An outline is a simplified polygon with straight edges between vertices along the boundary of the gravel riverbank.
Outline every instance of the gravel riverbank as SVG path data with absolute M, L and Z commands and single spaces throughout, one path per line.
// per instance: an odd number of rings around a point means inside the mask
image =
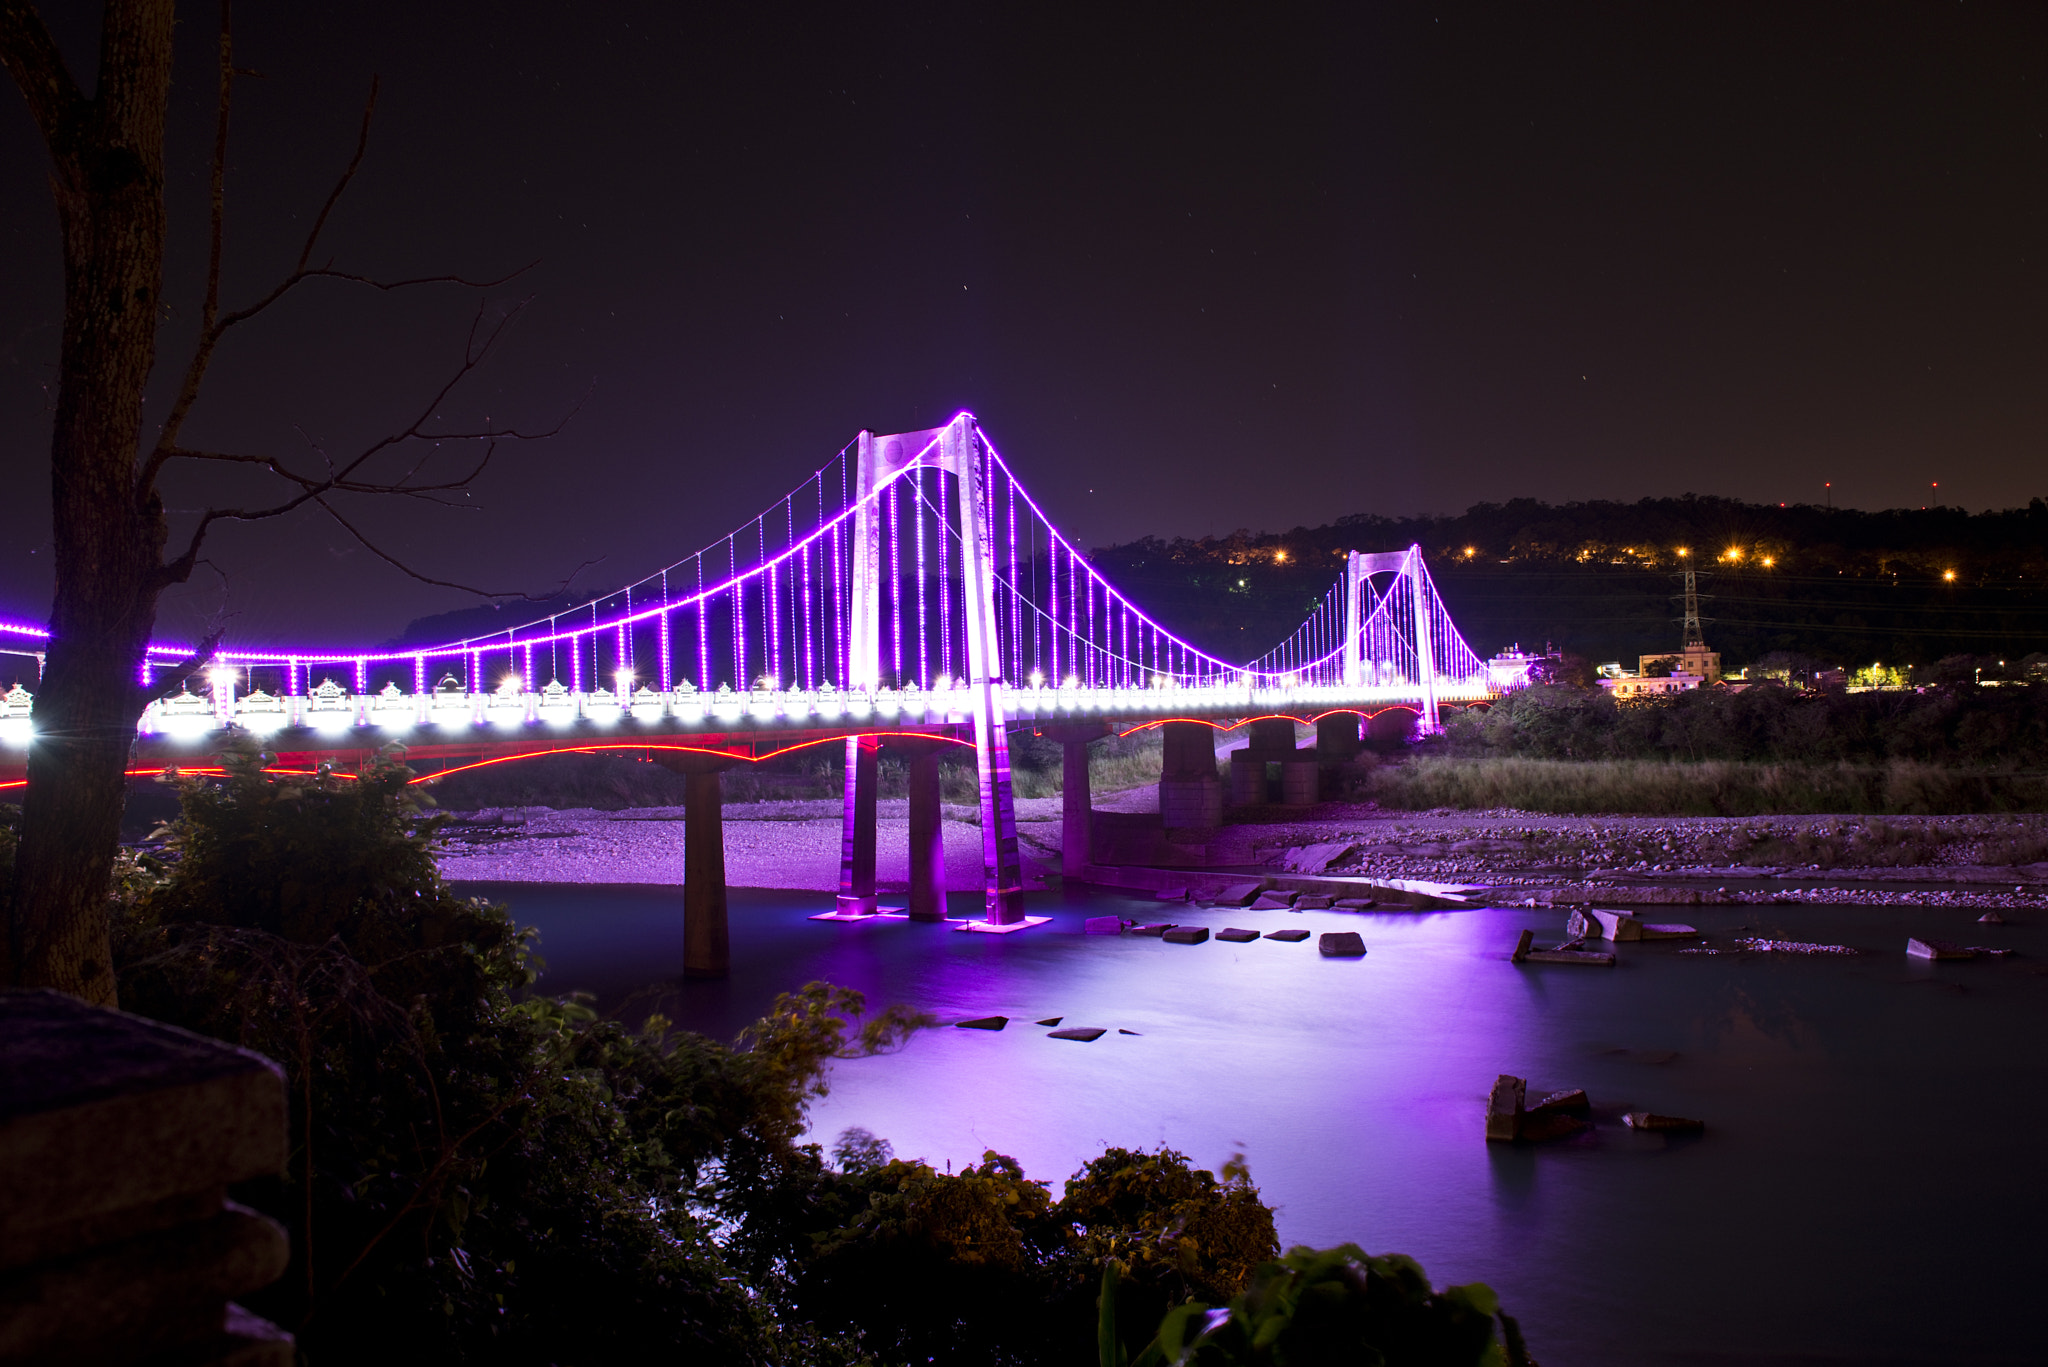
M 1511 811 L 1392 812 L 1344 803 L 1294 811 L 1267 809 L 1206 835 L 1199 858 L 1209 866 L 1283 869 L 1313 846 L 1327 862 L 1303 871 L 1478 885 L 1504 901 L 1935 903 L 1996 908 L 2048 903 L 2048 816 L 1979 816 L 1676 818 L 1542 815 Z M 461 814 L 448 829 L 442 872 L 453 879 L 507 882 L 680 884 L 683 877 L 681 808 L 619 810 L 503 808 Z M 725 810 L 727 875 L 732 887 L 835 891 L 841 825 L 837 801 L 729 803 Z M 1058 874 L 1061 830 L 1057 797 L 1017 802 L 1027 886 L 1041 887 Z M 981 877 L 980 832 L 974 809 L 948 804 L 944 831 L 949 882 L 957 891 L 977 887 Z M 879 804 L 878 880 L 886 892 L 907 888 L 907 802 Z M 1142 814 L 1155 803 L 1151 788 L 1100 797 L 1098 809 Z

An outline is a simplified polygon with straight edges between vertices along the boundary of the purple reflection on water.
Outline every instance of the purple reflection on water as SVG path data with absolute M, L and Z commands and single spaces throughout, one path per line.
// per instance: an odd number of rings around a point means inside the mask
M 1679 956 L 1683 944 L 1628 946 L 1615 970 L 1508 965 L 1504 957 L 1523 925 L 1555 937 L 1560 915 L 1522 909 L 1425 915 L 1202 911 L 1107 895 L 1027 898 L 1054 925 L 1015 936 L 974 936 L 900 921 L 850 926 L 804 920 L 829 898 L 743 890 L 732 893 L 734 978 L 663 988 L 660 1006 L 683 1025 L 729 1038 L 779 991 L 820 977 L 951 1019 L 1011 1016 L 1006 1031 L 935 1030 L 895 1056 L 838 1065 L 832 1094 L 813 1110 L 818 1139 L 859 1124 L 890 1140 L 899 1154 L 961 1165 L 996 1147 L 1054 1185 L 1106 1145 L 1172 1144 L 1211 1168 L 1241 1148 L 1288 1242 L 1356 1242 L 1418 1256 L 1439 1282 L 1488 1280 L 1523 1322 L 1539 1357 L 1557 1363 L 1787 1363 L 1819 1354 L 1862 1362 L 2030 1361 L 2038 1340 L 2023 1288 L 2048 1271 L 2038 1235 L 2048 1191 L 2035 1151 L 2048 1125 L 2048 981 L 2038 975 L 2048 930 L 1973 926 L 1967 912 L 1827 907 L 1692 908 L 1688 918 L 1725 944 L 1733 934 L 1856 945 L 1858 957 Z M 542 927 L 547 990 L 593 989 L 608 1008 L 681 973 L 679 889 L 468 885 Z M 1584 1086 L 1600 1121 L 1590 1139 L 1546 1148 L 1490 1147 L 1480 1140 L 1483 1099 L 1498 1072 L 1527 1076 L 1533 1090 Z M 1088 914 L 1206 925 L 1360 930 L 1371 951 L 1363 960 L 1321 960 L 1313 942 L 1173 945 L 1154 939 L 1081 935 Z M 2001 944 L 2022 957 L 1964 964 L 1907 963 L 1908 933 Z M 1624 1108 L 1702 1117 L 1710 1128 L 1700 1141 L 1631 1133 L 1618 1124 Z M 1092 1044 L 1050 1039 L 1036 1019 L 1109 1030 Z M 955 915 L 978 913 L 978 895 L 956 898 Z

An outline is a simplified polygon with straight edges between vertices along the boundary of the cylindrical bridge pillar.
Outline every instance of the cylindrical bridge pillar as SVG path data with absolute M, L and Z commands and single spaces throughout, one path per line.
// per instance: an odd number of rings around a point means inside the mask
M 722 979 L 730 975 L 730 948 L 722 820 L 722 784 L 720 770 L 711 768 L 686 775 L 684 936 L 685 940 L 685 978 Z
M 726 876 L 723 840 L 721 772 L 736 761 L 721 756 L 672 752 L 655 756 L 657 763 L 685 777 L 684 976 L 688 979 L 723 979 L 730 975 L 730 949 Z

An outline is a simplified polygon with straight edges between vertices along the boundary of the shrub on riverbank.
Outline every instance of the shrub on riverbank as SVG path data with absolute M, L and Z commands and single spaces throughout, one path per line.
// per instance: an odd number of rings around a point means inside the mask
M 1820 813 L 1905 815 L 2048 811 L 2048 775 L 1961 770 L 1907 760 L 1878 765 L 1595 759 L 1467 758 L 1417 755 L 1401 763 L 1361 771 L 1350 796 L 1401 810 L 1505 808 L 1559 814 L 1738 816 Z

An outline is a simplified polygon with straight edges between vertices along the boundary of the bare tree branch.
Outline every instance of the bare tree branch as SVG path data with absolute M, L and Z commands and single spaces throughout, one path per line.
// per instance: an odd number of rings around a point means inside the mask
M 223 0 L 216 144 L 212 174 L 212 221 L 209 274 L 200 330 L 186 374 L 154 448 L 137 475 L 137 500 L 146 501 L 153 491 L 156 478 L 178 448 L 178 436 L 193 407 L 221 338 L 232 328 L 260 314 L 300 284 L 312 279 L 330 279 L 365 285 L 387 292 L 421 285 L 442 283 L 480 289 L 497 288 L 532 268 L 533 262 L 497 279 L 479 280 L 457 275 L 436 275 L 385 281 L 363 275 L 308 265 L 328 218 L 351 183 L 365 155 L 379 89 L 379 78 L 373 78 L 361 123 L 357 147 L 315 221 L 293 271 L 255 303 L 222 316 L 217 312 L 224 223 L 224 171 L 233 78 L 230 0 Z
M 496 344 L 529 301 L 524 301 L 477 340 L 485 312 L 480 304 L 460 365 L 405 428 L 380 438 L 336 468 L 315 443 L 328 467 L 326 477 L 317 479 L 294 472 L 276 458 L 232 453 L 197 451 L 179 447 L 158 448 L 164 460 L 176 458 L 258 466 L 298 488 L 298 494 L 267 507 L 210 508 L 203 513 L 182 554 L 164 564 L 157 573 L 160 587 L 184 581 L 191 573 L 210 526 L 217 521 L 255 521 L 281 516 L 332 493 L 422 496 L 464 488 L 486 470 L 499 442 L 542 440 L 558 435 L 580 408 L 581 402 L 552 427 L 541 431 L 522 431 L 516 428 L 450 432 L 427 430 L 436 412 L 461 383 L 487 360 Z M 470 471 L 456 479 L 425 485 L 410 483 L 432 452 L 396 482 L 361 480 L 355 474 L 376 455 L 412 441 L 439 443 L 486 441 L 486 451 Z M 432 579 L 400 566 L 422 582 L 457 588 L 465 587 Z M 487 594 L 483 596 L 518 597 L 533 601 L 548 595 Z
M 454 582 L 435 579 L 422 574 L 374 544 L 359 530 L 322 498 L 315 498 L 321 507 L 360 544 L 384 561 L 416 581 L 433 586 L 452 588 L 482 597 L 515 598 L 525 601 L 538 602 L 562 594 L 582 571 L 602 562 L 602 557 L 581 563 L 556 587 L 544 594 L 531 594 L 520 592 L 493 592 Z
M 62 164 L 69 160 L 70 128 L 83 118 L 87 103 L 72 77 L 43 20 L 33 6 L 21 0 L 0 0 L 0 65 L 4 65 L 24 95 L 52 158 Z
M 226 629 L 223 625 L 208 632 L 188 655 L 166 670 L 153 670 L 152 674 L 159 680 L 167 678 L 176 680 L 181 686 L 212 660 L 219 644 L 226 634 Z M 147 706 L 161 690 L 155 683 L 148 686 L 136 685 L 137 711 Z

